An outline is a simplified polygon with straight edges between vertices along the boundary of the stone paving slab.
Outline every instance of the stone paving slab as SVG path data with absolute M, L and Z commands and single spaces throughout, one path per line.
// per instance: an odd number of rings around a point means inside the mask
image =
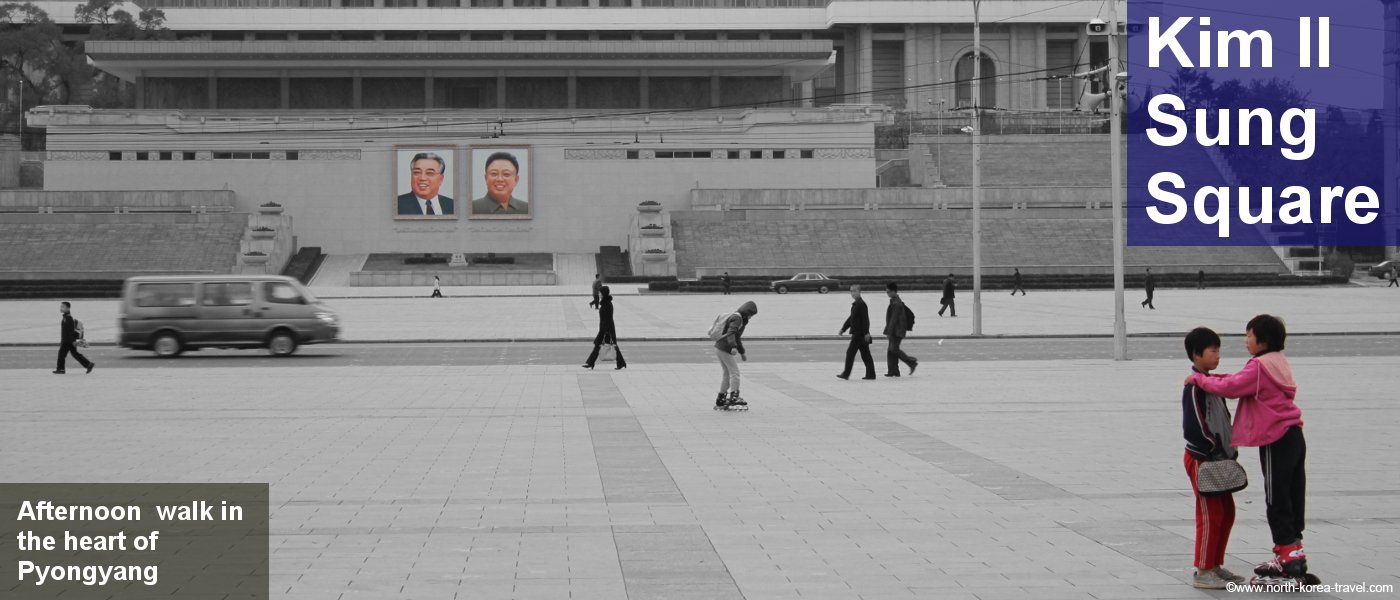
M 269 482 L 272 502 L 271 562 L 273 598 L 647 599 L 1130 598 L 1222 598 L 1189 586 L 1193 504 L 1181 465 L 1179 391 L 1185 360 L 924 363 L 917 375 L 896 381 L 844 382 L 831 377 L 834 364 L 747 364 L 747 414 L 711 411 L 716 364 L 639 365 L 621 373 L 592 373 L 562 366 L 404 367 L 113 369 L 96 376 L 55 377 L 44 372 L 5 370 L 0 407 L 0 480 L 16 482 Z M 1309 561 L 1326 583 L 1400 584 L 1400 458 L 1393 439 L 1400 408 L 1382 391 L 1394 386 L 1393 358 L 1294 358 L 1309 439 Z M 1242 573 L 1269 552 L 1262 487 L 1256 483 L 1236 496 L 1240 508 L 1227 566 Z M 1223 370 L 1238 369 L 1242 358 L 1227 352 Z M 1244 464 L 1259 477 L 1248 449 Z
M 344 339 L 351 341 L 462 340 L 591 340 L 597 331 L 597 312 L 588 307 L 589 294 L 583 288 L 575 295 L 545 296 L 417 298 L 387 297 L 331 299 L 326 303 L 341 314 Z M 1282 315 L 1293 334 L 1400 332 L 1400 288 L 1355 285 L 1300 288 L 1238 288 L 1195 290 L 1163 290 L 1156 294 L 1157 311 L 1139 307 L 1140 291 L 1128 291 L 1125 317 L 1129 334 L 1180 334 L 1197 326 L 1209 326 L 1224 334 L 1243 334 L 1243 325 L 1257 313 Z M 620 339 L 702 339 L 717 313 L 732 311 L 745 300 L 756 300 L 760 313 L 746 334 L 752 338 L 835 336 L 849 311 L 848 294 L 670 295 L 643 295 L 617 298 L 615 319 Z M 1113 294 L 1111 290 L 1035 292 L 1014 298 L 1002 293 L 984 293 L 983 334 L 991 336 L 1112 336 Z M 57 338 L 58 310 L 56 301 L 0 301 L 0 344 L 55 344 Z M 937 317 L 938 294 L 912 291 L 902 296 L 917 315 L 913 338 L 968 337 L 972 332 L 971 293 L 959 292 L 957 318 Z M 77 300 L 73 312 L 86 324 L 89 341 L 109 344 L 116 339 L 117 300 Z M 888 303 L 882 290 L 865 293 L 876 329 L 883 326 L 883 309 Z

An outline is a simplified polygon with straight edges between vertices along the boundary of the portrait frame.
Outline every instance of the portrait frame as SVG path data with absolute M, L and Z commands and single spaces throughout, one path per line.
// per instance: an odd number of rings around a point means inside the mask
M 472 145 L 467 148 L 465 163 L 466 172 L 464 179 L 467 183 L 467 197 L 473 199 L 468 207 L 467 218 L 473 220 L 529 220 L 534 218 L 536 200 L 534 196 L 533 165 L 533 145 Z M 484 204 L 489 198 L 488 194 L 490 189 L 486 174 L 488 158 L 502 152 L 511 155 L 518 162 L 517 181 L 511 191 L 511 206 L 520 201 L 526 204 L 523 212 L 514 212 L 503 214 L 481 210 Z
M 449 145 L 394 145 L 390 164 L 392 185 L 390 203 L 390 214 L 395 221 L 413 220 L 430 221 L 459 220 L 462 208 L 458 182 L 458 147 Z M 432 215 L 421 214 L 422 208 L 414 196 L 412 168 L 413 158 L 421 153 L 439 156 L 444 164 L 441 183 L 437 193 L 442 214 Z

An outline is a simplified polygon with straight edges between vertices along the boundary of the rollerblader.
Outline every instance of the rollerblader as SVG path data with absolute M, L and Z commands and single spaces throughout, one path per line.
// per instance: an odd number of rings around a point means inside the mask
M 735 312 L 719 315 L 710 329 L 709 336 L 714 342 L 717 357 L 722 368 L 722 377 L 720 389 L 715 401 L 715 410 L 747 410 L 748 404 L 740 395 L 740 370 L 738 364 L 740 360 L 747 361 L 746 354 L 741 337 L 748 323 L 757 313 L 756 303 L 749 301 L 741 305 Z

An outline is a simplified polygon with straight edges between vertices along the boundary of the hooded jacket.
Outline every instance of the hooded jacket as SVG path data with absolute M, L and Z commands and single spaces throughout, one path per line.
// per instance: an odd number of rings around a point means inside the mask
M 1229 398 L 1240 398 L 1232 430 L 1233 443 L 1240 446 L 1266 446 L 1279 440 L 1292 425 L 1302 426 L 1301 411 L 1295 402 L 1297 387 L 1286 357 L 1280 352 L 1268 352 L 1250 359 L 1240 371 L 1230 375 L 1207 375 L 1193 372 L 1191 382 L 1206 392 Z
M 729 317 L 724 326 L 724 334 L 715 343 L 715 349 L 728 353 L 736 349 L 741 355 L 746 354 L 741 338 L 748 321 L 757 314 L 756 302 L 748 301 L 739 307 L 736 312 Z

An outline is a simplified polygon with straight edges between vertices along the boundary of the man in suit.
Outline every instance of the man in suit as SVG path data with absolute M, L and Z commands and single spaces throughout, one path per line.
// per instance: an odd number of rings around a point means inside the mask
M 472 201 L 471 210 L 473 216 L 494 215 L 529 215 L 529 202 L 514 197 L 513 193 L 520 180 L 519 163 L 515 156 L 507 152 L 495 152 L 486 159 L 484 178 L 486 194 Z
M 886 325 L 883 333 L 887 336 L 888 344 L 887 354 L 888 368 L 885 377 L 900 377 L 899 365 L 901 361 L 907 364 L 912 376 L 918 365 L 918 360 L 902 351 L 900 347 L 903 340 L 910 328 L 905 306 L 898 294 L 898 285 L 894 282 L 889 282 L 886 287 L 890 301 L 886 315 Z
M 955 277 L 951 272 L 943 282 L 941 302 L 942 306 L 938 312 L 939 317 L 943 316 L 944 311 L 949 310 L 952 317 L 956 317 L 955 298 Z
M 77 332 L 76 320 L 70 314 L 71 306 L 69 302 L 65 301 L 60 303 L 61 321 L 61 339 L 56 368 L 52 373 L 57 374 L 66 374 L 66 358 L 70 354 L 85 368 L 87 373 L 91 372 L 96 364 L 89 360 L 78 351 L 77 344 L 80 338 Z
M 445 160 L 439 155 L 432 153 L 417 153 L 410 162 L 410 192 L 397 197 L 397 214 L 401 216 L 430 216 L 453 215 L 455 210 L 453 198 L 439 195 L 439 191 L 445 180 L 446 170 Z
M 870 349 L 872 339 L 870 333 L 870 323 L 867 305 L 861 298 L 861 287 L 857 284 L 850 287 L 850 292 L 853 299 L 850 315 L 838 334 L 845 334 L 848 329 L 851 333 L 851 340 L 845 355 L 844 369 L 837 377 L 848 381 L 853 368 L 855 354 L 859 352 L 865 367 L 865 373 L 864 380 L 876 380 L 874 363 Z
M 1153 297 L 1155 289 L 1155 279 L 1149 267 L 1148 269 L 1147 267 L 1144 285 L 1146 296 L 1145 300 L 1141 304 L 1142 306 L 1155 310 L 1155 306 L 1153 304 Z

